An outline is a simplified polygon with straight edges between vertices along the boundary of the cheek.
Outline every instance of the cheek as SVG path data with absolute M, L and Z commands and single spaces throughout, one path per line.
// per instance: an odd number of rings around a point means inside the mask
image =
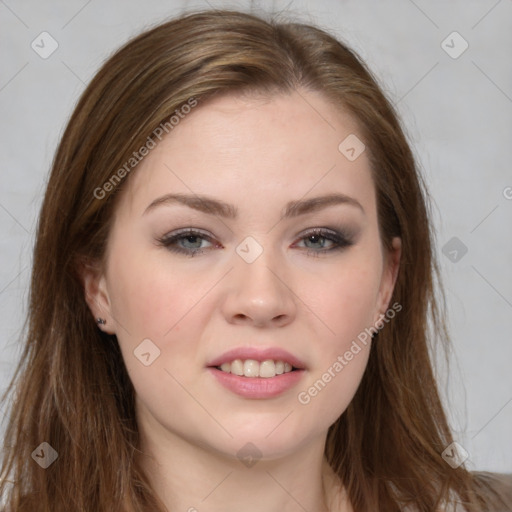
M 355 337 L 366 328 L 371 326 L 374 318 L 379 285 L 379 270 L 377 261 L 366 262 L 363 256 L 352 258 L 354 262 L 349 262 L 345 265 L 339 265 L 335 271 L 331 268 L 329 274 L 320 279 L 306 279 L 303 294 L 308 297 L 305 301 L 323 322 L 326 328 L 323 337 L 329 345 L 337 349 L 342 349 L 347 342 Z
M 326 361 L 322 368 L 312 373 L 297 394 L 297 401 L 298 405 L 311 423 L 311 428 L 321 431 L 326 429 L 335 422 L 346 409 L 352 400 L 363 376 L 368 360 L 371 344 L 362 344 L 356 341 L 355 345 L 349 344 L 346 351 L 341 351 Z M 350 359 L 346 357 L 350 353 Z
M 174 304 L 178 299 L 177 286 L 169 286 L 168 279 L 154 271 L 147 268 L 143 265 L 131 265 L 128 260 L 113 274 L 112 279 L 115 283 L 111 294 L 112 300 L 112 308 L 116 321 L 125 328 L 121 330 L 128 331 L 132 337 L 148 337 L 159 338 L 162 330 L 171 328 L 172 314 Z
M 211 289 L 219 278 L 210 271 L 185 272 L 178 269 L 176 264 L 172 265 L 172 258 L 160 251 L 153 257 L 117 249 L 116 254 L 125 256 L 112 261 L 111 267 L 109 291 L 111 296 L 113 313 L 118 324 L 117 337 L 128 372 L 138 392 L 144 394 L 146 389 L 152 394 L 165 382 L 167 386 L 172 380 L 167 373 L 162 373 L 167 369 L 173 373 L 188 376 L 187 369 L 200 349 L 201 333 L 208 321 L 211 305 Z M 143 340 L 149 339 L 156 348 L 149 344 L 149 351 L 159 355 L 150 366 L 145 366 L 135 357 Z
M 112 290 L 111 294 L 113 311 L 116 318 L 134 338 L 148 337 L 160 340 L 172 333 L 179 331 L 179 322 L 199 301 L 208 283 L 195 281 L 193 276 L 182 272 L 178 272 L 167 264 L 165 258 L 138 258 L 133 254 L 121 260 L 117 266 L 113 266 L 113 270 L 111 274 Z
M 378 260 L 358 254 L 342 265 L 328 278 L 309 282 L 309 303 L 311 308 L 324 324 L 323 335 L 316 336 L 314 342 L 318 348 L 310 374 L 297 394 L 297 401 L 307 412 L 309 418 L 323 418 L 318 427 L 326 428 L 334 422 L 346 409 L 356 392 L 365 370 L 370 352 L 372 331 L 380 274 Z
M 189 338 L 183 339 L 181 331 L 188 318 L 187 314 L 198 301 L 202 294 L 183 273 L 170 272 L 166 265 L 139 258 L 134 254 L 122 259 L 111 273 L 111 290 L 112 307 L 118 327 L 117 337 L 128 374 L 137 394 L 143 402 L 153 410 L 158 412 L 161 407 L 162 396 L 168 405 L 182 402 L 174 397 L 180 397 L 181 390 L 169 373 L 176 374 L 175 368 L 183 368 L 195 349 Z

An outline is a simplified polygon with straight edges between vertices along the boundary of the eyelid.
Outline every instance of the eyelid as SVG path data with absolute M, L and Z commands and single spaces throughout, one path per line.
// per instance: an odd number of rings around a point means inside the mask
M 353 234 L 348 230 L 340 227 L 338 228 L 334 228 L 326 226 L 320 227 L 308 228 L 297 235 L 298 239 L 299 238 L 315 234 L 324 234 L 322 235 L 330 234 L 334 236 L 341 236 L 347 238 L 352 238 Z
M 339 235 L 349 239 L 354 238 L 356 234 L 355 230 L 339 227 L 319 226 L 306 229 L 295 235 L 295 238 L 301 238 L 313 234 L 319 233 L 326 234 Z M 216 238 L 204 229 L 192 227 L 186 227 L 171 231 L 161 237 L 160 240 L 164 240 L 172 238 L 176 236 L 191 233 L 201 235 L 210 240 L 214 239 Z
M 170 239 L 175 237 L 179 235 L 183 235 L 191 233 L 203 236 L 210 239 L 215 238 L 203 229 L 192 227 L 187 227 L 185 228 L 180 228 L 176 230 L 171 231 L 164 235 L 159 239 L 163 240 Z

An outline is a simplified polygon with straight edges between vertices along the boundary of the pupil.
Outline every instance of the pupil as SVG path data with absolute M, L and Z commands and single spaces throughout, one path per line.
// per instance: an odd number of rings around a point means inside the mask
M 197 244 L 197 242 L 198 236 L 190 235 L 186 237 L 186 240 L 193 245 L 195 240 Z
M 319 239 L 322 238 L 321 235 L 313 234 L 315 235 L 310 235 L 310 241 L 315 244 L 315 243 L 319 243 Z

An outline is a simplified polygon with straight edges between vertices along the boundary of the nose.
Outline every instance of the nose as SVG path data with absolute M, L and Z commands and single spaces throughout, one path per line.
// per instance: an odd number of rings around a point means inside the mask
M 229 323 L 251 325 L 255 327 L 282 327 L 292 322 L 296 315 L 297 303 L 297 298 L 293 292 L 293 285 L 290 272 L 286 272 L 283 263 L 279 263 L 270 250 L 265 249 L 255 261 L 249 263 L 237 254 L 234 255 L 234 268 L 228 275 L 228 289 L 222 312 Z

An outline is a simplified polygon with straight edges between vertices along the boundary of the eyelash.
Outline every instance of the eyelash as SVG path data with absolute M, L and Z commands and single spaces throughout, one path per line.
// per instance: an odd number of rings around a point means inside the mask
M 307 254 L 314 257 L 318 257 L 322 254 L 329 253 L 335 251 L 340 251 L 354 244 L 353 240 L 348 234 L 334 230 L 323 228 L 314 228 L 303 235 L 300 239 L 301 241 L 308 238 L 315 236 L 331 241 L 334 245 L 332 248 L 319 250 L 307 249 Z M 204 249 L 187 249 L 181 248 L 174 244 L 178 241 L 189 237 L 193 237 L 212 241 L 211 237 L 194 229 L 186 228 L 177 231 L 173 234 L 167 235 L 157 240 L 158 245 L 166 247 L 169 251 L 192 257 L 208 250 L 208 248 Z

